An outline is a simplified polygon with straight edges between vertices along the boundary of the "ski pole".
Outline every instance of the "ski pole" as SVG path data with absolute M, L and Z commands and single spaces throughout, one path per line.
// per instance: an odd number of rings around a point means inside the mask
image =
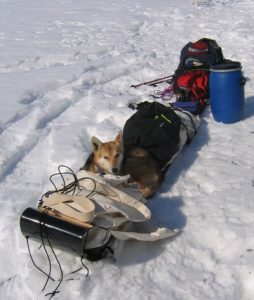
M 144 82 L 139 84 L 129 86 L 132 87 L 136 88 L 144 85 L 153 85 L 167 81 L 172 79 L 172 75 L 164 77 L 149 81 Z

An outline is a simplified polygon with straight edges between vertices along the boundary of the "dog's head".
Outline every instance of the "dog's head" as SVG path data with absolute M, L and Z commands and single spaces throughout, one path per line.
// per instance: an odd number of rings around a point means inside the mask
M 106 174 L 117 174 L 120 170 L 121 165 L 123 157 L 122 133 L 121 132 L 116 136 L 115 140 L 103 143 L 97 138 L 93 136 L 91 140 L 92 145 L 93 149 L 93 163 L 97 166 L 98 170 Z

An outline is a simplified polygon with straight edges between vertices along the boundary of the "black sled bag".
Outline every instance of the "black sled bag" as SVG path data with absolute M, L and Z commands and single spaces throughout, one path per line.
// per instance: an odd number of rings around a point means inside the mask
M 181 121 L 179 117 L 172 108 L 166 106 L 158 102 L 149 102 L 145 101 L 137 104 L 137 112 L 132 115 L 125 123 L 123 131 L 123 141 L 127 152 L 133 148 L 139 147 L 145 150 L 156 159 L 159 165 L 160 169 L 163 169 L 171 159 L 178 149 L 179 136 Z

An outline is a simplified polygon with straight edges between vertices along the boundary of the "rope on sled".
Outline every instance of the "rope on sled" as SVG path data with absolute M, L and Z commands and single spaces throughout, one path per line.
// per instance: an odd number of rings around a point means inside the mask
M 178 108 L 171 108 L 175 111 L 179 111 L 187 116 L 189 119 L 191 121 L 194 132 L 194 135 L 198 134 L 197 133 L 197 128 L 193 119 L 190 113 L 182 109 Z M 190 136 L 190 135 L 189 131 L 187 127 L 181 119 L 181 123 L 184 128 L 185 128 L 187 136 L 187 141 L 188 143 L 193 139 Z
M 74 194 L 78 195 L 81 190 L 84 189 L 79 185 L 80 181 L 86 180 L 90 180 L 93 182 L 94 186 L 92 190 L 85 196 L 88 197 L 94 193 L 96 189 L 96 182 L 93 178 L 87 177 L 80 178 L 78 179 L 76 175 L 72 169 L 67 166 L 63 165 L 59 165 L 61 166 L 58 166 L 58 173 L 52 174 L 49 178 L 49 179 L 53 186 L 55 190 L 46 192 L 47 193 L 43 194 L 39 202 L 39 207 L 41 206 L 44 197 L 48 198 L 51 194 L 56 193 L 70 194 L 74 195 Z M 57 187 L 53 179 L 53 178 L 58 177 L 59 177 L 59 175 L 62 180 L 63 188 L 57 188 Z M 73 181 L 67 185 L 64 176 L 66 175 L 70 175 L 73 177 Z M 62 171 L 61 168 L 65 168 L 69 171 Z
M 57 168 L 59 172 L 50 176 L 49 179 L 53 186 L 55 190 L 46 192 L 41 198 L 39 202 L 40 207 L 43 201 L 43 197 L 47 197 L 51 194 L 56 193 L 63 193 L 65 194 L 70 193 L 75 194 L 76 190 L 82 190 L 81 186 L 79 185 L 79 181 L 85 179 L 92 180 L 94 184 L 94 189 L 86 196 L 89 196 L 95 192 L 96 187 L 96 183 L 94 179 L 86 177 L 79 179 L 77 177 L 73 170 L 66 166 L 61 165 Z M 47 273 L 38 266 L 35 262 L 32 256 L 30 247 L 29 242 L 29 236 L 26 237 L 28 251 L 30 257 L 33 264 L 40 272 L 44 274 L 47 278 L 41 292 L 45 290 L 50 279 L 55 282 L 55 279 L 51 277 L 52 265 L 51 259 L 48 251 L 45 244 L 45 240 L 47 242 L 54 257 L 58 265 L 60 272 L 60 278 L 59 282 L 55 288 L 52 292 L 46 294 L 45 296 L 50 296 L 50 300 L 59 292 L 59 288 L 63 281 L 64 276 L 62 267 L 60 262 L 55 252 L 49 237 L 46 227 L 45 221 L 47 213 L 50 208 L 46 208 L 42 212 L 40 220 L 40 231 L 41 245 L 43 248 L 47 258 L 49 265 L 49 269 Z M 60 176 L 63 184 L 63 188 L 58 189 L 53 179 L 55 176 Z M 82 260 L 86 257 L 81 257 L 81 262 L 82 266 L 86 269 L 86 278 L 89 274 L 89 269 Z M 73 182 L 66 184 L 65 175 L 71 175 L 73 178 Z M 86 247 L 88 232 L 87 234 L 84 245 L 84 250 Z M 83 268 L 80 268 L 71 273 L 75 273 L 81 270 Z M 68 171 L 62 171 L 62 168 L 66 168 Z

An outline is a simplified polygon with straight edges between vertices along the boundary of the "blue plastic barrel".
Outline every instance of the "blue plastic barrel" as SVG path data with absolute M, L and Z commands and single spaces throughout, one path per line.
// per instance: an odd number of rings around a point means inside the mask
M 224 63 L 212 66 L 210 70 L 209 86 L 210 90 L 210 97 L 211 109 L 213 117 L 217 122 L 230 123 L 234 123 L 241 120 L 243 118 L 244 102 L 244 89 L 245 79 L 242 73 L 242 68 L 240 62 L 229 61 Z

